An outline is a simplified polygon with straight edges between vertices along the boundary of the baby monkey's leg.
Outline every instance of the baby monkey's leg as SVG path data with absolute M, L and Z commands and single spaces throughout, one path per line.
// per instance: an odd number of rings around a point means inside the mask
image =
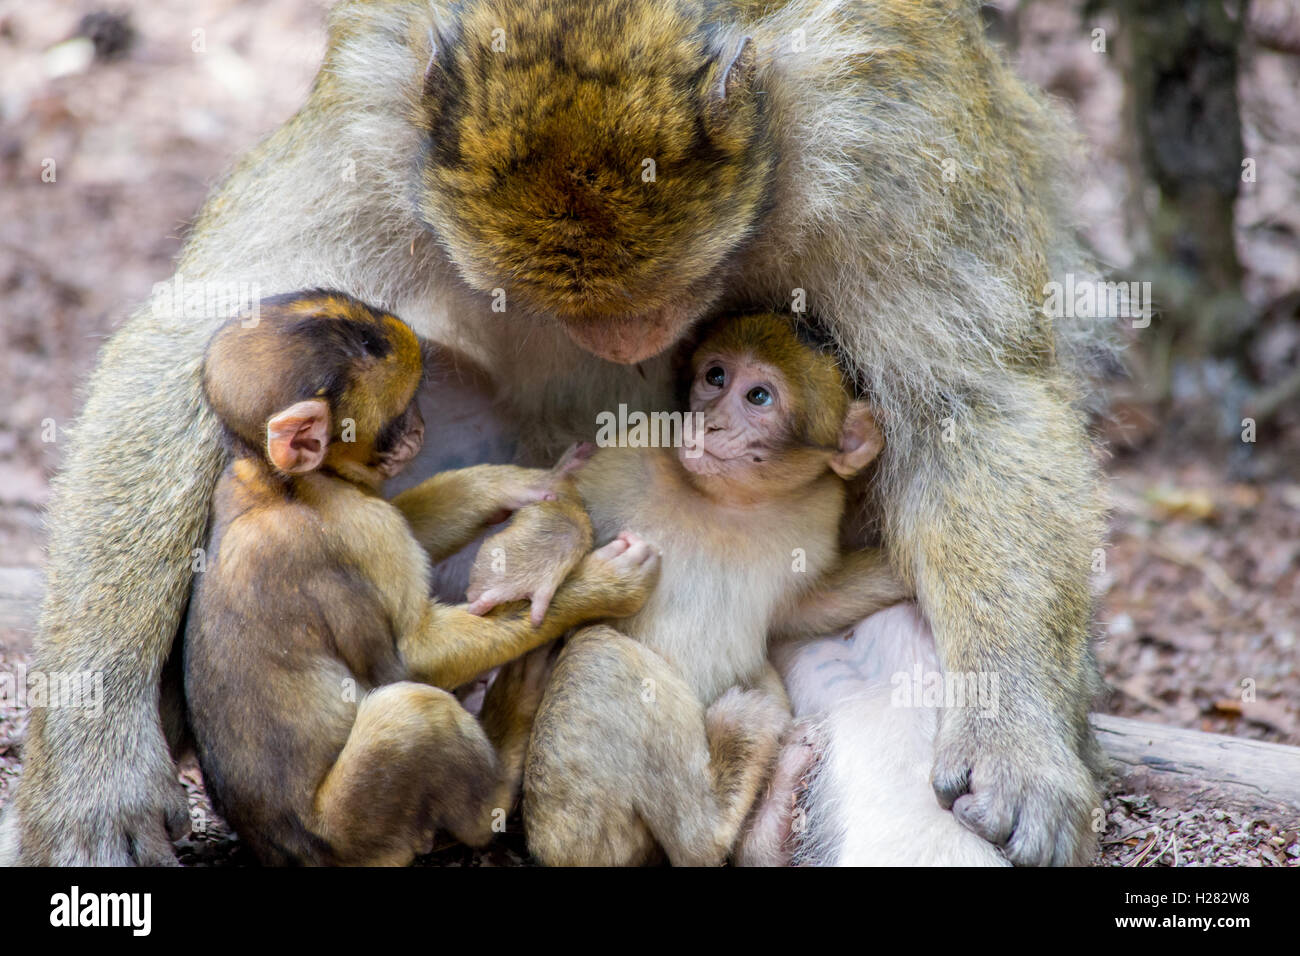
M 525 760 L 535 717 L 552 672 L 559 650 L 559 642 L 552 642 L 502 666 L 485 695 L 480 718 L 488 737 L 493 743 L 502 765 L 502 783 L 497 803 L 508 809 L 513 808 L 523 774 Z
M 436 830 L 446 829 L 462 842 L 477 846 L 489 841 L 501 783 L 501 765 L 483 729 L 450 693 L 424 684 L 402 681 L 376 690 L 362 700 L 346 744 L 315 794 L 314 828 L 335 850 L 336 862 L 351 865 L 407 865 L 416 855 L 431 851 Z
M 530 851 L 547 865 L 634 865 L 650 861 L 659 845 L 674 865 L 717 865 L 724 862 L 776 754 L 778 742 L 789 715 L 783 700 L 761 690 L 730 689 L 706 712 L 684 680 L 657 654 L 607 626 L 584 628 L 570 640 L 560 656 L 537 717 L 526 763 L 524 813 Z

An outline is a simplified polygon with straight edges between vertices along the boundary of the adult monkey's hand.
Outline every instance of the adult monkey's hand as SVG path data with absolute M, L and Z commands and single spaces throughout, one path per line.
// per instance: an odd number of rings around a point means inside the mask
M 172 842 L 191 832 L 186 793 L 177 780 L 175 768 L 162 736 L 156 712 L 140 714 L 132 720 L 117 711 L 122 726 L 157 731 L 157 740 L 125 739 L 107 740 L 93 729 L 114 731 L 67 708 L 41 709 L 33 712 L 24 753 L 26 761 L 20 798 L 3 824 L 6 831 L 0 838 L 0 865 L 12 865 L 21 835 L 21 862 L 31 865 L 159 866 L 176 864 Z M 67 750 L 52 759 L 47 748 L 53 740 Z
M 326 284 L 395 310 L 424 336 L 466 349 L 491 372 L 528 464 L 548 462 L 574 439 L 590 438 L 598 411 L 668 409 L 672 368 L 662 356 L 706 311 L 742 305 L 793 308 L 826 327 L 888 426 L 877 482 L 893 562 L 918 592 L 948 669 L 1000 674 L 1003 704 L 991 718 L 949 715 L 940 733 L 934 784 L 963 821 L 999 841 L 1017 863 L 1086 859 L 1092 739 L 1084 717 L 1093 668 L 1087 652 L 1087 557 L 1100 541 L 1095 472 L 1075 403 L 1096 330 L 1084 317 L 1044 318 L 1044 285 L 1055 276 L 1090 274 L 1063 224 L 1060 150 L 1070 131 L 1003 66 L 984 38 L 976 3 L 948 0 L 948 12 L 909 4 L 655 0 L 470 0 L 457 4 L 342 2 L 331 11 L 327 62 L 302 111 L 241 163 L 200 215 L 179 267 L 186 280 L 256 283 L 261 296 Z M 34 720 L 16 805 L 23 860 L 93 861 L 146 843 L 169 806 L 156 708 L 157 678 L 178 626 L 222 451 L 198 397 L 196 370 L 206 337 L 224 315 L 164 322 L 140 313 L 109 344 L 54 501 L 51 584 L 35 660 L 46 669 L 104 671 L 108 734 L 70 732 L 63 718 Z
M 1100 493 L 1077 416 L 1054 400 L 1043 383 L 1008 377 L 1006 393 L 1016 395 L 1022 414 L 976 408 L 955 422 L 950 441 L 938 444 L 909 486 L 913 513 L 893 515 L 896 542 L 915 540 L 922 546 L 911 555 L 919 587 L 918 596 L 932 625 L 946 673 L 969 686 L 989 689 L 989 698 L 942 710 L 932 781 L 938 800 L 971 830 L 1000 846 L 1013 863 L 1045 866 L 1087 862 L 1092 848 L 1091 811 L 1100 805 L 1094 775 L 1101 758 L 1086 722 L 1087 705 L 1095 693 L 1094 668 L 1085 638 L 1091 607 L 1086 574 L 1091 560 L 1090 543 L 1100 539 Z M 1049 447 L 1062 456 L 1052 465 L 1041 457 Z

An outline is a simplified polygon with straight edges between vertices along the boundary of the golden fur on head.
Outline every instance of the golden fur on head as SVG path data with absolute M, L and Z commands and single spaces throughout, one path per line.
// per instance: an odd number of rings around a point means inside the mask
M 761 209 L 774 163 L 762 98 L 752 88 L 754 58 L 742 35 L 708 25 L 701 5 L 678 0 L 650 3 L 627 0 L 553 0 L 524 4 L 502 0 L 472 0 L 453 9 L 454 22 L 442 29 L 427 73 L 421 122 L 428 135 L 419 210 L 470 284 L 481 289 L 505 288 L 514 303 L 564 319 L 598 320 L 651 312 L 665 305 L 669 294 L 707 276 L 746 238 Z
M 749 356 L 778 370 L 791 386 L 787 399 L 791 404 L 791 420 L 797 429 L 792 437 L 797 441 L 825 449 L 837 446 L 850 399 L 843 374 L 834 355 L 803 342 L 799 337 L 791 320 L 771 312 L 721 317 L 708 326 L 693 351 L 690 365 L 692 374 L 713 354 Z
M 326 398 L 333 413 L 331 440 L 337 438 L 344 419 L 353 419 L 358 435 L 377 436 L 383 426 L 410 406 L 421 379 L 423 367 L 419 340 L 404 322 L 340 292 L 318 290 L 263 299 L 254 318 L 236 318 L 223 325 L 212 338 L 203 365 L 204 392 L 208 402 L 236 439 L 252 450 L 263 446 L 268 419 L 296 402 L 315 397 Z

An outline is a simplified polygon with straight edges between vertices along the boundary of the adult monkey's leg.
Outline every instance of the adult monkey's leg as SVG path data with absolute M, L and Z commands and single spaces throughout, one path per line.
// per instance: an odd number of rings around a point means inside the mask
M 224 458 L 217 423 L 202 407 L 198 370 L 208 326 L 196 319 L 182 324 L 141 310 L 108 342 L 91 382 L 88 401 L 73 435 L 61 475 L 54 481 L 47 593 L 31 668 L 47 672 L 91 672 L 103 678 L 102 712 L 56 706 L 33 709 L 24 749 L 24 772 L 7 819 L 7 848 L 26 864 L 154 864 L 174 861 L 168 834 L 181 835 L 188 830 L 188 810 L 159 720 L 159 676 L 180 623 L 192 577 L 193 549 L 202 546 L 211 492 Z
M 1098 682 L 1088 640 L 1091 605 L 1088 579 L 1093 549 L 1101 545 L 1102 515 L 1100 483 L 1080 415 L 1052 382 L 1008 374 L 997 410 L 983 404 L 956 418 L 949 442 L 937 433 L 916 443 L 928 449 L 894 476 L 887 517 L 896 561 L 914 574 L 919 600 L 934 630 L 945 673 L 998 678 L 998 704 L 994 717 L 981 716 L 981 708 L 948 708 L 943 714 L 936 747 L 933 783 L 937 796 L 970 828 L 1005 849 L 1011 861 L 1021 864 L 1086 863 L 1096 842 L 1090 828 L 1091 810 L 1100 805 L 1093 771 L 1100 766 L 1099 753 L 1085 717 Z

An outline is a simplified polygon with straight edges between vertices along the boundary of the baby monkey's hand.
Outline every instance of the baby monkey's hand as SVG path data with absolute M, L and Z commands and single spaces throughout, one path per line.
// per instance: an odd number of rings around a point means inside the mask
M 524 508 L 516 514 L 510 525 L 484 542 L 471 569 L 466 597 L 470 614 L 485 614 L 498 604 L 527 599 L 531 601 L 531 618 L 535 626 L 540 624 L 555 592 L 590 548 L 591 531 L 584 512 L 578 520 L 556 501 L 547 501 L 544 506 Z
M 507 520 L 511 514 L 530 505 L 557 500 L 564 492 L 572 490 L 565 480 L 594 454 L 595 446 L 587 441 L 571 445 L 550 470 L 505 466 L 487 466 L 498 468 L 501 476 L 493 499 L 500 509 L 488 521 L 493 524 Z
M 512 468 L 511 472 L 502 478 L 489 498 L 496 509 L 487 515 L 485 523 L 489 525 L 499 524 L 509 519 L 512 514 L 531 505 L 556 500 L 557 496 L 551 472 L 535 469 Z
M 612 541 L 588 555 L 571 579 L 565 583 L 556 604 L 570 603 L 598 611 L 599 616 L 614 618 L 628 617 L 641 609 L 657 583 L 660 570 L 660 553 L 637 535 L 625 531 Z
M 533 626 L 539 626 L 556 591 L 592 546 L 591 525 L 569 475 L 587 460 L 594 449 L 590 444 L 583 443 L 572 446 L 550 472 L 540 472 L 516 489 L 519 499 L 531 498 L 521 504 L 510 526 L 489 538 L 481 547 L 470 574 L 467 598 L 470 613 L 483 615 L 500 603 L 529 599 Z

